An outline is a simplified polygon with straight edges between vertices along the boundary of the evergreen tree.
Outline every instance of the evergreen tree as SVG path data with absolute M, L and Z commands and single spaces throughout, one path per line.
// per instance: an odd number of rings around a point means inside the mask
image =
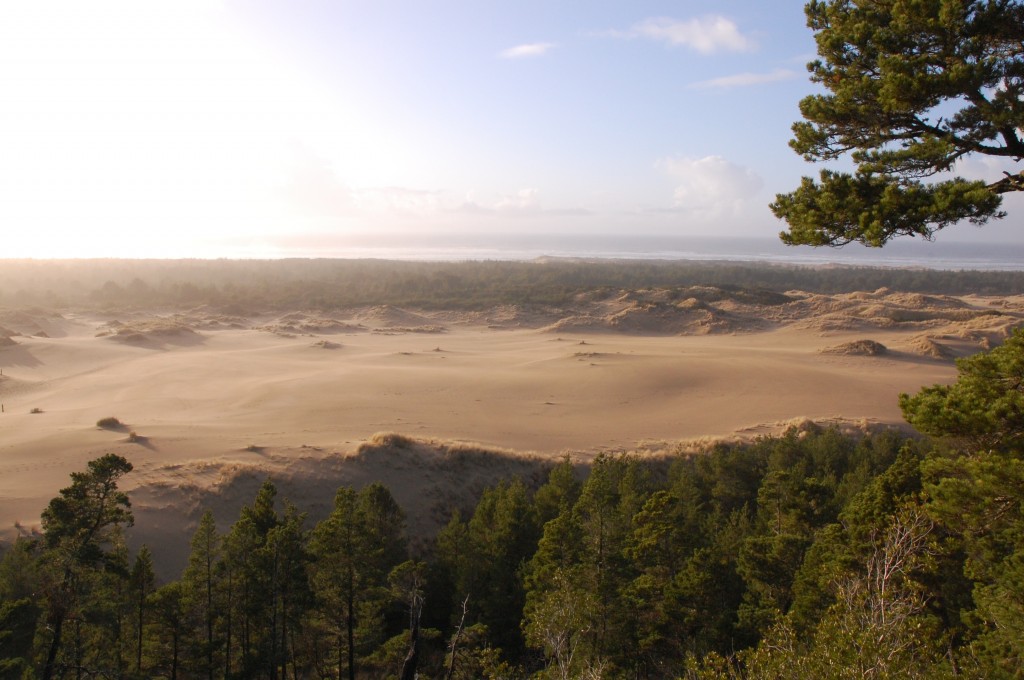
M 582 645 L 573 656 L 592 669 L 629 665 L 635 662 L 635 612 L 627 607 L 622 595 L 635 574 L 626 554 L 632 515 L 642 505 L 650 491 L 648 481 L 633 458 L 602 456 L 595 459 L 591 472 L 571 510 L 566 509 L 544 526 L 544 532 L 528 571 L 527 628 L 535 640 L 541 639 L 545 623 L 538 618 L 550 612 L 559 591 L 576 603 L 567 622 L 584 621 Z
M 144 640 L 144 635 L 148 615 L 147 606 L 155 588 L 156 580 L 151 553 L 148 546 L 144 545 L 140 548 L 132 567 L 129 580 L 130 593 L 129 597 L 132 609 L 132 625 L 134 636 L 134 646 L 136 654 L 134 668 L 137 675 L 142 676 Z
M 1015 677 L 1024 663 L 1024 614 L 1021 564 L 1024 560 L 1024 352 L 1024 332 L 1017 330 L 1001 347 L 958 361 L 959 377 L 953 384 L 928 387 L 913 396 L 901 395 L 900 404 L 909 422 L 928 433 L 945 438 L 954 448 L 947 454 L 935 454 L 923 463 L 924 487 L 927 512 L 958 539 L 965 558 L 963 572 L 973 585 L 970 590 L 974 608 L 966 618 L 973 623 L 970 656 L 988 677 Z
M 455 572 L 454 597 L 460 601 L 467 598 L 471 604 L 469 623 L 485 625 L 491 644 L 513 660 L 523 652 L 523 643 L 519 627 L 525 601 L 522 570 L 535 551 L 539 534 L 525 486 L 520 480 L 511 483 L 505 482 L 485 491 L 465 529 L 462 544 L 455 547 L 457 528 L 451 525 L 441 544 L 453 551 L 444 556 Z
M 813 0 L 805 6 L 809 26 L 815 33 L 819 58 L 809 65 L 812 80 L 829 92 L 806 97 L 799 104 L 804 121 L 794 124 L 792 147 L 810 161 L 830 161 L 850 153 L 858 168 L 854 174 L 823 170 L 818 182 L 806 177 L 795 192 L 777 195 L 771 210 L 790 224 L 782 239 L 789 244 L 840 245 L 855 241 L 878 247 L 902 234 L 930 238 L 934 232 L 963 219 L 978 224 L 1003 216 L 999 209 L 1003 193 L 1024 190 L 1024 172 L 1010 173 L 992 184 L 958 178 L 932 183 L 921 180 L 952 170 L 961 159 L 977 154 L 1019 163 L 1024 156 L 1024 109 L 1020 104 L 1024 90 L 1024 4 L 1014 0 Z
M 404 516 L 388 490 L 380 484 L 372 484 L 358 493 L 347 487 L 338 489 L 331 514 L 313 529 L 308 547 L 313 557 L 311 580 L 317 603 L 318 617 L 324 638 L 323 642 L 330 650 L 319 663 L 322 672 L 338 678 L 355 678 L 360 660 L 386 639 L 385 610 L 390 601 L 387 578 L 389 571 L 405 559 Z
M 116 568 L 110 542 L 119 527 L 131 524 L 133 519 L 127 495 L 117 489 L 117 483 L 123 475 L 132 470 L 132 466 L 125 458 L 112 454 L 88 462 L 87 471 L 71 473 L 72 484 L 51 501 L 42 514 L 43 550 L 41 561 L 46 647 L 40 677 L 49 680 L 69 664 L 80 667 L 81 651 L 82 606 L 96 578 L 106 568 Z M 66 649 L 66 624 L 73 623 L 74 649 Z
M 225 561 L 228 572 L 228 615 L 226 640 L 225 673 L 231 675 L 237 672 L 247 677 L 269 675 L 272 668 L 275 618 L 275 555 L 270 539 L 271 532 L 279 525 L 280 519 L 275 509 L 276 487 L 268 478 L 260 487 L 252 505 L 243 507 L 239 519 L 232 527 L 226 539 Z
M 37 542 L 20 536 L 4 553 L 0 565 L 0 678 L 21 678 L 24 671 L 31 667 L 33 652 L 33 640 L 41 613 L 41 608 L 36 596 L 41 577 L 38 559 Z
M 307 574 L 310 560 L 306 545 L 306 533 L 303 527 L 306 515 L 300 512 L 290 503 L 286 503 L 284 513 L 280 523 L 268 534 L 268 549 L 273 555 L 272 578 L 272 613 L 270 657 L 272 678 L 287 678 L 289 665 L 293 677 L 301 677 L 309 673 L 304 664 L 301 670 L 297 654 L 298 645 L 297 640 L 301 637 L 308 611 L 312 608 L 312 594 Z
M 151 671 L 154 676 L 160 676 L 175 680 L 180 676 L 193 677 L 184 673 L 182 661 L 188 630 L 187 614 L 184 602 L 183 581 L 175 581 L 161 587 L 151 595 L 149 605 L 153 619 L 150 629 L 149 638 L 153 647 L 153 660 Z M 231 677 L 227 672 L 224 677 Z
M 192 540 L 188 563 L 181 579 L 183 594 L 183 607 L 188 617 L 190 636 L 188 667 L 196 675 L 212 680 L 219 665 L 218 657 L 224 646 L 224 638 L 217 631 L 222 618 L 219 613 L 222 607 L 223 563 L 222 539 L 217 532 L 213 512 L 207 509 L 202 516 Z

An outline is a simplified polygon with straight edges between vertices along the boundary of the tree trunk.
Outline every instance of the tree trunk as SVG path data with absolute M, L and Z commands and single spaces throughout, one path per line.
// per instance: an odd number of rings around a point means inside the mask
M 179 659 L 179 635 L 176 629 L 172 637 L 172 662 L 170 680 L 177 680 L 178 665 Z
M 42 676 L 42 680 L 51 680 L 54 674 L 56 658 L 61 644 L 64 620 L 64 613 L 60 612 L 52 615 L 50 624 L 53 630 L 53 634 Z
M 411 632 L 410 647 L 404 662 L 399 680 L 415 680 L 418 661 L 420 630 L 419 620 L 420 616 L 418 610 L 414 616 L 413 626 Z
M 138 612 L 138 618 L 136 634 L 137 650 L 137 656 L 136 673 L 141 676 L 141 670 L 143 651 L 143 644 L 145 597 L 144 589 L 140 589 L 139 596 L 140 598 Z
M 355 662 L 354 639 L 355 618 L 354 609 L 354 569 L 349 565 L 348 575 L 347 604 L 347 618 L 346 622 L 348 650 L 348 676 L 349 680 L 355 680 Z
M 228 585 L 227 594 L 228 592 L 226 611 L 226 638 L 225 655 L 224 676 L 225 680 L 231 676 L 232 626 L 233 588 L 233 574 L 229 567 L 228 572 Z
M 213 680 L 213 602 L 212 587 L 213 585 L 212 564 L 209 547 L 207 547 L 206 572 L 206 619 L 207 641 L 207 676 L 208 680 Z

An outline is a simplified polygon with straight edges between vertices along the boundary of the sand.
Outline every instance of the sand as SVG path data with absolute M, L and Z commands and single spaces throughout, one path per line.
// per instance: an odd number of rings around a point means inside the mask
M 663 451 L 708 441 L 775 433 L 801 421 L 899 427 L 898 394 L 956 378 L 954 359 L 996 345 L 1022 320 L 1024 299 L 910 296 L 881 291 L 828 297 L 794 292 L 769 304 L 733 298 L 671 300 L 658 291 L 624 292 L 582 301 L 571 310 L 498 309 L 474 314 L 371 307 L 332 317 L 303 312 L 237 319 L 207 313 L 122 315 L 62 312 L 0 313 L 0 370 L 0 534 L 32 531 L 45 505 L 87 461 L 110 451 L 127 457 L 136 468 L 124 481 L 138 516 L 132 540 L 154 542 L 179 556 L 201 510 L 211 506 L 226 527 L 266 476 L 273 475 L 285 494 L 317 515 L 326 512 L 337 485 L 385 481 L 410 513 L 412 528 L 427 530 L 465 496 L 508 474 L 542 474 L 544 463 L 569 452 L 582 459 L 602 451 Z M 117 417 L 123 427 L 97 428 L 104 417 Z M 384 431 L 412 439 L 378 437 Z

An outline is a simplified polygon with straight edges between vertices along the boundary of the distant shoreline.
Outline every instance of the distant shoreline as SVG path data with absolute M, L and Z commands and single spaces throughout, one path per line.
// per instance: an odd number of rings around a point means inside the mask
M 373 260 L 404 262 L 458 263 L 463 262 L 527 262 L 561 260 L 596 262 L 631 262 L 710 263 L 808 266 L 905 268 L 944 271 L 1024 271 L 1024 243 L 922 241 L 918 239 L 897 240 L 881 248 L 868 248 L 855 244 L 840 248 L 790 247 L 773 238 L 727 238 L 635 235 L 626 237 L 606 235 L 567 234 L 378 234 L 351 236 L 333 235 L 264 241 L 255 238 L 244 242 L 219 244 L 210 253 L 192 258 L 174 258 L 178 262 L 200 261 Z M 104 259 L 98 258 L 59 258 L 53 262 L 102 261 L 164 261 L 159 258 Z M 8 258 L 6 262 L 49 261 L 41 258 Z
M 670 236 L 547 235 L 434 236 L 404 237 L 400 240 L 363 238 L 324 244 L 319 250 L 296 247 L 289 257 L 321 257 L 345 259 L 372 259 L 447 262 L 472 261 L 531 261 L 541 259 L 573 259 L 587 261 L 626 261 L 713 262 L 818 266 L 864 266 L 924 268 L 939 270 L 1024 271 L 1024 245 L 1012 243 L 895 241 L 882 248 L 868 248 L 855 244 L 840 248 L 789 247 L 776 239 L 724 238 Z

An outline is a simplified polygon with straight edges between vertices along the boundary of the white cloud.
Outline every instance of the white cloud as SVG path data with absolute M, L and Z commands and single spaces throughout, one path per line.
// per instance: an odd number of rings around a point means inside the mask
M 657 164 L 678 183 L 673 194 L 675 211 L 686 213 L 692 217 L 712 219 L 738 215 L 763 186 L 763 181 L 756 173 L 748 168 L 733 163 L 720 156 L 707 156 L 702 158 L 680 157 L 664 159 Z
M 499 53 L 500 57 L 508 59 L 515 59 L 537 57 L 544 55 L 555 46 L 553 43 L 529 43 L 512 47 L 504 50 Z
M 690 87 L 704 89 L 727 89 L 779 82 L 794 79 L 800 75 L 791 69 L 776 69 L 767 73 L 742 73 L 692 83 Z
M 684 46 L 703 54 L 711 54 L 724 51 L 737 52 L 751 51 L 757 46 L 752 39 L 742 34 L 736 24 L 728 18 L 718 15 L 710 15 L 683 21 L 666 17 L 651 18 L 637 24 L 626 35 L 633 37 L 640 37 L 666 42 L 674 46 Z

